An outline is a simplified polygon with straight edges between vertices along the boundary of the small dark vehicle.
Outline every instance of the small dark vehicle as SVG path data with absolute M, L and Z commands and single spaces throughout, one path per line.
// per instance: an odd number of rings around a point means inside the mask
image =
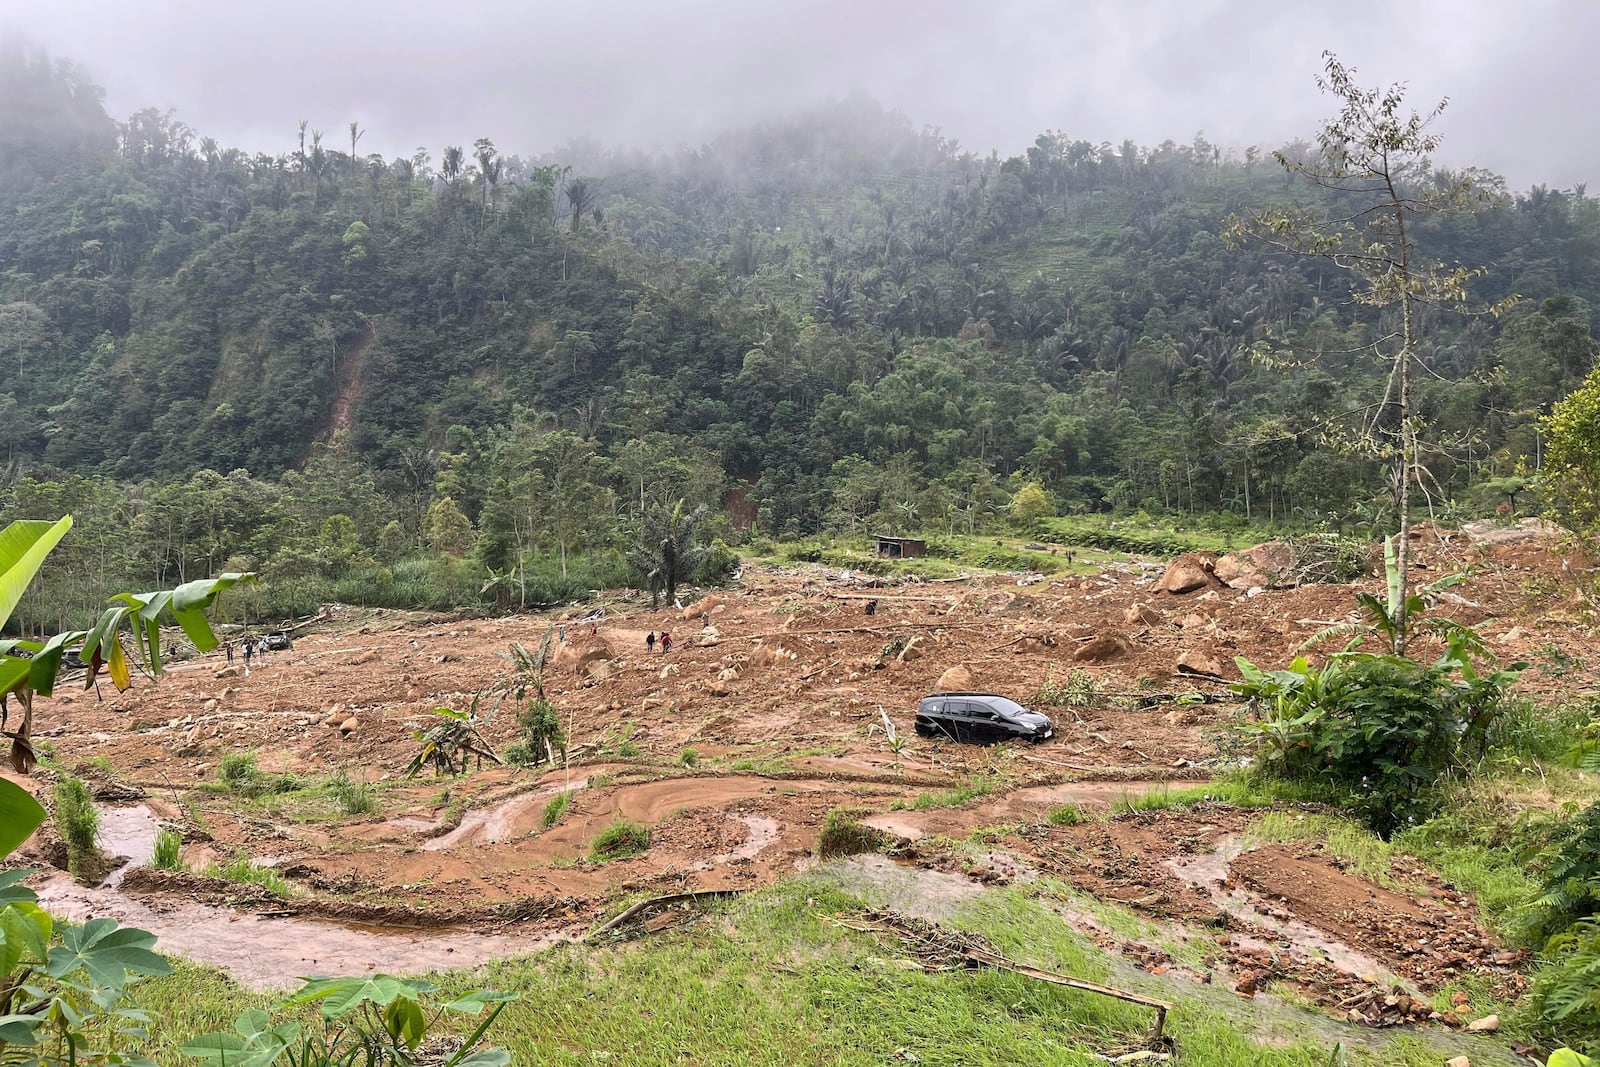
M 1008 698 L 994 694 L 949 693 L 927 696 L 920 701 L 914 724 L 917 733 L 925 737 L 944 736 L 956 741 L 982 744 L 1017 739 L 1039 742 L 1054 736 L 1053 724 L 1048 717 L 1028 709 Z
M 266 634 L 265 640 L 268 651 L 284 651 L 293 649 L 291 633 L 284 631 L 276 631 Z

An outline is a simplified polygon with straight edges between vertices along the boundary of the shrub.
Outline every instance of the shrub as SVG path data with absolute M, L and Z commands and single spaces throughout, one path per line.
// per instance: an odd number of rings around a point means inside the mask
M 74 877 L 85 878 L 92 876 L 98 869 L 100 857 L 97 845 L 99 829 L 99 814 L 87 785 L 79 778 L 64 775 L 54 787 L 54 823 L 67 848 L 69 870 Z
M 541 825 L 545 828 L 549 828 L 559 821 L 562 816 L 570 806 L 572 798 L 572 791 L 567 790 L 556 794 L 544 807 L 541 816 Z
M 739 568 L 741 557 L 719 538 L 712 542 L 694 577 L 695 584 L 706 586 L 724 585 Z
M 188 869 L 181 859 L 182 837 L 177 831 L 163 827 L 158 831 L 150 864 L 154 868 L 163 870 L 180 871 Z
M 1551 938 L 1545 953 L 1545 964 L 1534 977 L 1531 990 L 1531 1002 L 1543 1020 L 1564 1035 L 1591 1049 L 1600 1044 L 1600 921 L 1585 919 Z
M 542 698 L 536 698 L 529 701 L 524 709 L 518 714 L 517 721 L 523 733 L 521 741 L 527 752 L 529 762 L 522 765 L 531 765 L 544 761 L 552 752 L 564 758 L 566 751 L 566 738 L 561 726 L 559 712 L 551 702 Z
M 622 858 L 643 852 L 648 848 L 650 841 L 650 832 L 648 828 L 619 817 L 600 832 L 591 843 L 591 858 L 598 861 Z
M 692 768 L 696 766 L 698 759 L 698 751 L 691 747 L 685 747 L 680 754 L 680 761 L 682 765 L 688 768 Z
M 508 745 L 503 753 L 504 761 L 508 764 L 520 767 L 534 767 L 545 760 L 545 754 L 541 752 L 536 752 L 525 743 L 518 741 Z
M 818 840 L 817 851 L 819 858 L 827 858 L 883 851 L 892 843 L 886 833 L 857 821 L 857 811 L 836 809 L 829 812 Z
M 1242 658 L 1237 661 L 1245 680 L 1232 688 L 1251 699 L 1256 716 L 1242 728 L 1253 747 L 1261 772 L 1322 787 L 1385 837 L 1406 824 L 1425 820 L 1440 807 L 1439 781 L 1483 749 L 1516 670 L 1478 675 L 1466 653 L 1467 642 L 1452 637 L 1446 654 L 1429 667 L 1402 657 L 1349 652 L 1336 655 L 1319 672 L 1299 657 L 1285 670 L 1263 672 Z
M 1600 802 L 1595 802 L 1553 833 L 1548 844 L 1538 852 L 1531 864 L 1541 880 L 1541 894 L 1522 910 L 1517 927 L 1531 944 L 1540 944 L 1577 922 L 1600 916 Z

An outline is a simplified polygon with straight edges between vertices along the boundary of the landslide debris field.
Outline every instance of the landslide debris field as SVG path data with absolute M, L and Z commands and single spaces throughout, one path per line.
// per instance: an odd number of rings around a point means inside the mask
M 561 613 L 462 620 L 338 609 L 246 673 L 213 652 L 120 695 L 73 689 L 37 703 L 38 728 L 57 765 L 88 780 L 105 810 L 104 848 L 128 859 L 101 887 L 81 887 L 59 872 L 35 878 L 47 903 L 70 915 L 112 914 L 160 933 L 164 947 L 204 959 L 219 930 L 232 941 L 224 962 L 241 980 L 265 986 L 336 967 L 406 969 L 472 963 L 586 931 L 630 901 L 659 893 L 761 887 L 811 864 L 828 813 L 844 808 L 891 843 L 883 869 L 955 876 L 975 890 L 1010 884 L 1052 901 L 1064 920 L 1145 970 L 1221 984 L 1245 997 L 1275 986 L 1356 1021 L 1462 1023 L 1426 1002 L 1433 991 L 1474 973 L 1514 995 L 1522 960 L 1475 923 L 1475 903 L 1420 867 L 1391 870 L 1379 885 L 1314 844 L 1269 841 L 1251 830 L 1260 814 L 1212 804 L 1156 811 L 1118 810 L 1150 790 L 1203 783 L 1225 771 L 1235 655 L 1276 667 L 1311 633 L 1349 616 L 1353 592 L 1379 583 L 1238 589 L 1217 581 L 1205 556 L 1169 564 L 1134 560 L 1073 578 L 1003 575 L 937 582 L 844 579 L 826 568 L 747 568 L 739 584 L 677 608 L 650 609 L 648 598 L 614 596 L 564 614 L 543 683 L 568 733 L 568 761 L 527 770 L 491 765 L 458 777 L 404 776 L 438 705 L 461 709 L 509 670 L 508 644 L 536 647 Z M 1416 535 L 1423 579 L 1471 568 L 1436 610 L 1478 627 L 1497 654 L 1534 661 L 1523 687 L 1573 694 L 1594 680 L 1574 655 L 1586 633 L 1571 573 L 1578 565 L 1542 527 L 1528 526 Z M 960 746 L 914 736 L 913 708 L 942 686 L 1006 693 L 1053 715 L 1058 736 L 1040 745 Z M 621 817 L 651 830 L 647 848 L 622 858 L 595 858 L 595 836 Z M 181 832 L 186 873 L 148 866 L 158 825 Z M 287 893 L 205 873 L 244 858 L 282 877 Z M 348 816 L 327 781 L 338 774 L 371 786 L 372 812 Z M 218 778 L 225 756 L 255 752 L 253 786 L 228 788 Z M 62 844 L 44 830 L 20 856 L 31 865 L 65 866 Z M 519 735 L 509 702 L 483 728 L 498 752 Z M 1069 803 L 1089 817 L 1068 826 L 1051 823 L 1049 813 Z M 646 652 L 646 632 L 672 632 L 671 654 Z M 939 905 L 910 894 L 902 910 L 937 917 Z M 1135 937 L 1100 904 L 1160 933 Z M 880 708 L 906 743 L 889 742 Z

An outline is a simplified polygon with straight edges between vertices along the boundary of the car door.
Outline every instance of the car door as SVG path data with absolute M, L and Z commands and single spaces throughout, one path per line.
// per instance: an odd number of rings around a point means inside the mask
M 973 705 L 967 701 L 950 701 L 946 706 L 949 711 L 950 735 L 959 741 L 979 741 L 974 732 L 978 727 L 973 720 Z

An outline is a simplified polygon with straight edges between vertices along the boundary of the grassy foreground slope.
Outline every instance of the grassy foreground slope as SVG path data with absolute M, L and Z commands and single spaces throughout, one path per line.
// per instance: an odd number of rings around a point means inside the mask
M 909 967 L 901 948 L 830 923 L 829 917 L 858 909 L 862 900 L 840 890 L 825 869 L 726 904 L 698 926 L 633 943 L 596 947 L 574 945 L 439 978 L 450 992 L 484 985 L 516 990 L 522 999 L 505 1012 L 492 1037 L 521 1064 L 744 1064 L 789 1067 L 814 1064 L 1071 1065 L 1099 1063 L 1097 1054 L 1136 1048 L 1153 1019 L 1149 1010 L 1000 973 L 960 971 L 928 974 Z M 1167 1031 L 1177 1039 L 1180 1061 L 1202 1067 L 1324 1065 L 1337 1042 L 1357 1061 L 1422 1066 L 1466 1051 L 1476 1063 L 1510 1062 L 1491 1042 L 1438 1031 L 1386 1032 L 1359 1029 L 1282 1002 L 1240 1000 L 1226 991 L 1137 973 L 1085 942 L 1042 904 L 1007 888 L 990 891 L 953 913 L 946 924 L 985 935 L 1015 959 L 1175 1000 Z M 144 986 L 144 1001 L 162 1013 L 155 1058 L 169 1063 L 182 1036 L 227 1027 L 236 1013 L 274 998 L 245 992 L 215 972 L 181 964 L 175 976 Z

